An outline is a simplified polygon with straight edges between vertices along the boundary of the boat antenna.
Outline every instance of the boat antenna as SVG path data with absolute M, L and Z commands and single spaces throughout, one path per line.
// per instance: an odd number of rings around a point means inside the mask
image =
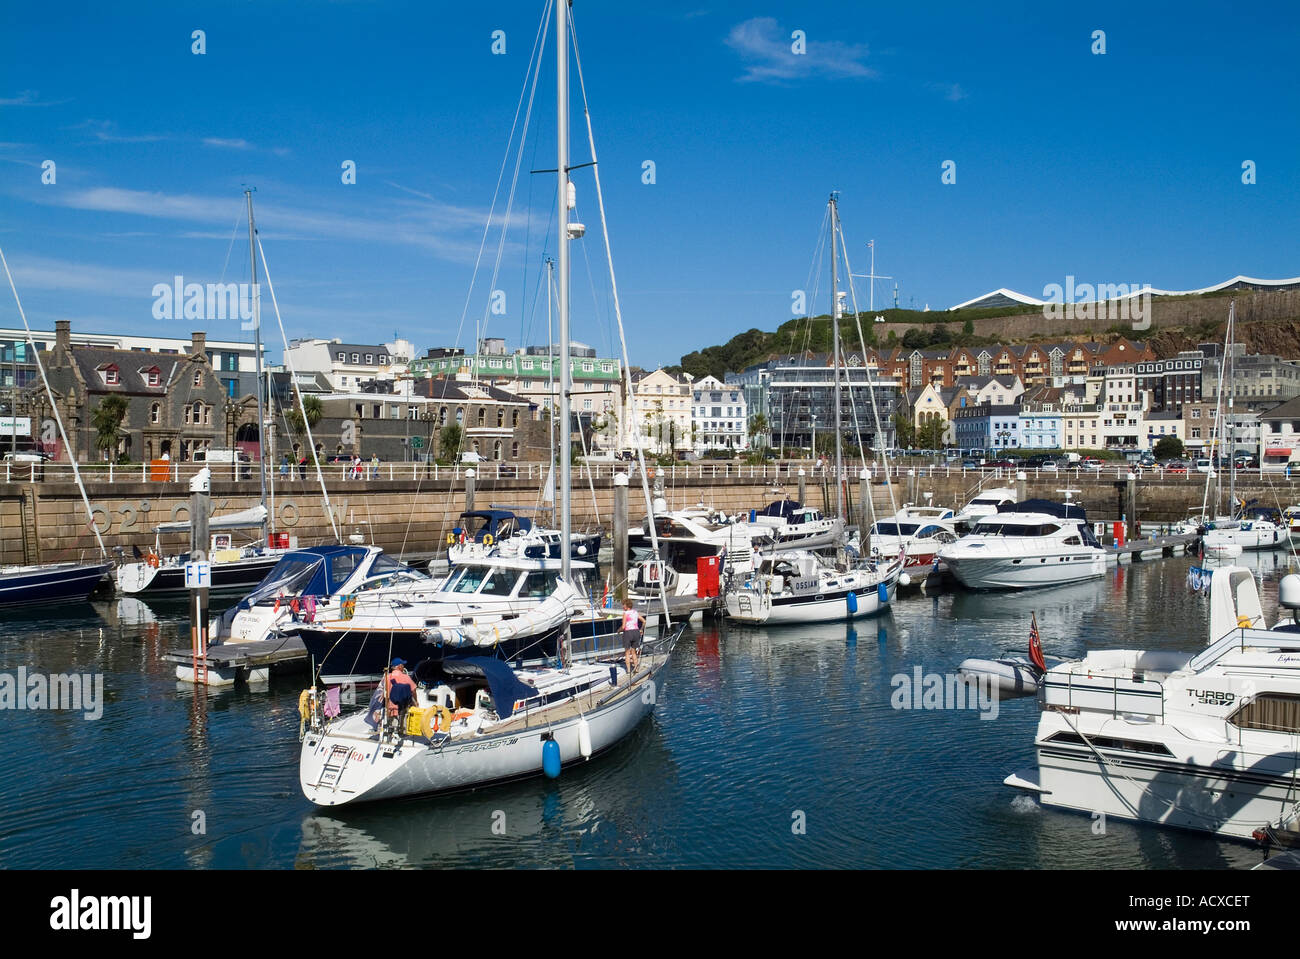
M 102 557 L 107 559 L 107 552 L 100 531 L 96 525 L 91 505 L 80 472 L 73 448 L 69 442 L 40 354 L 37 349 L 14 282 L 2 249 L 0 249 L 0 263 L 3 267 L 20 314 L 30 347 L 48 397 L 64 448 L 68 455 L 87 515 L 89 525 L 95 536 Z

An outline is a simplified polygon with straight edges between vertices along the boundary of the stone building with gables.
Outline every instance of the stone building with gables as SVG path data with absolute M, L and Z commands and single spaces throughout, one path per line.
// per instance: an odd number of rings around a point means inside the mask
M 174 353 L 113 349 L 71 343 L 71 321 L 56 321 L 54 346 L 40 355 L 72 450 L 65 450 L 51 413 L 50 398 L 39 378 L 23 390 L 18 406 L 33 419 L 33 444 L 61 461 L 73 456 L 80 462 L 104 462 L 121 458 L 136 462 L 164 458 L 188 461 L 196 450 L 231 448 L 240 440 L 256 459 L 256 397 L 231 398 L 207 356 L 205 333 L 192 332 L 189 352 Z M 101 449 L 93 414 L 109 396 L 120 396 L 127 402 L 115 449 Z

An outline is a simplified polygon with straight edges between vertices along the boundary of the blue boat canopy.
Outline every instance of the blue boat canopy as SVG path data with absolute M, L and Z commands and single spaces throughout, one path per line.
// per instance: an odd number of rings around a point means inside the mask
M 802 508 L 802 504 L 797 501 L 788 498 L 771 503 L 758 512 L 758 515 L 784 518 L 788 521 L 794 519 L 796 512 Z
M 516 701 L 534 698 L 538 695 L 537 689 L 520 681 L 509 664 L 500 659 L 481 657 L 450 658 L 440 661 L 437 666 L 443 674 L 449 677 L 470 678 L 483 678 L 487 681 L 494 709 L 500 718 L 505 719 L 513 714 Z M 417 678 L 423 678 L 417 668 Z
M 1002 503 L 997 506 L 998 513 L 1037 513 L 1049 515 L 1062 519 L 1078 519 L 1086 522 L 1086 514 L 1084 508 L 1076 503 L 1064 503 L 1043 499 L 1030 499 L 1017 503 Z
M 529 531 L 532 527 L 531 519 L 519 516 L 508 510 L 493 509 L 489 510 L 468 511 L 460 514 L 461 525 L 467 532 L 468 538 L 475 542 L 482 542 L 485 536 L 490 534 L 494 540 L 499 541 L 517 533 Z M 469 531 L 475 519 L 480 523 L 470 535 Z

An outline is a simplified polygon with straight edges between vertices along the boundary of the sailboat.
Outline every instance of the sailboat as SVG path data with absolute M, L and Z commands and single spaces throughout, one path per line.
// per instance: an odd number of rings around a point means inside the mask
M 209 520 L 211 539 L 208 551 L 212 573 L 212 591 L 246 591 L 260 584 L 288 550 L 288 543 L 273 545 L 268 537 L 267 476 L 264 435 L 262 356 L 258 302 L 254 299 L 254 318 L 259 459 L 258 465 L 261 488 L 259 506 Z M 162 535 L 189 533 L 191 521 L 161 523 L 154 528 L 155 540 L 149 552 L 136 561 L 119 565 L 115 573 L 117 589 L 124 594 L 149 596 L 189 594 L 185 579 L 185 566 L 191 558 L 188 547 L 170 556 L 163 554 Z M 247 201 L 252 285 L 257 286 L 255 225 L 251 189 L 245 191 Z M 236 544 L 233 533 L 242 529 L 258 530 L 253 542 Z
M 1220 375 L 1219 400 L 1223 395 L 1223 370 L 1228 369 L 1227 423 L 1230 466 L 1229 501 L 1231 505 L 1231 518 L 1204 519 L 1203 545 L 1207 554 L 1238 555 L 1243 550 L 1267 550 L 1289 547 L 1289 531 L 1261 514 L 1251 518 L 1243 503 L 1238 502 L 1235 492 L 1236 458 L 1233 412 L 1235 391 L 1232 384 L 1234 368 L 1235 326 L 1235 299 L 1230 304 L 1226 337 L 1227 349 Z M 1224 427 L 1223 408 L 1216 403 L 1217 443 L 1216 452 L 1221 450 Z M 1207 474 L 1207 494 L 1211 477 Z
M 524 670 L 487 656 L 431 659 L 414 666 L 415 700 L 403 710 L 390 703 L 386 684 L 380 687 L 365 710 L 327 720 L 316 688 L 304 692 L 303 713 L 310 727 L 304 731 L 300 756 L 300 786 L 310 802 L 327 806 L 475 787 L 545 773 L 554 777 L 566 763 L 583 762 L 618 743 L 654 710 L 657 680 L 668 661 L 681 627 L 644 642 L 638 664 L 560 661 L 556 666 Z M 569 162 L 568 112 L 569 6 L 565 0 L 555 3 L 557 58 L 559 251 L 559 320 L 562 357 L 569 357 L 569 242 L 583 235 L 583 226 L 570 220 L 575 201 Z M 571 443 L 561 442 L 561 540 L 567 543 L 571 530 Z M 571 369 L 561 362 L 560 421 L 564 430 L 570 421 Z M 571 579 L 569 551 L 561 550 L 561 582 Z
M 729 587 L 725 600 L 728 618 L 753 623 L 809 623 L 851 619 L 880 612 L 894 599 L 899 583 L 908 584 L 903 571 L 907 558 L 905 546 L 888 562 L 865 561 L 851 569 L 840 569 L 808 549 L 788 549 L 766 554 L 756 561 L 756 570 Z M 832 333 L 834 376 L 834 409 L 836 518 L 842 518 L 844 496 L 840 384 L 841 361 L 839 329 L 843 295 L 839 290 L 838 260 L 841 229 L 838 214 L 838 193 L 832 193 L 829 200 L 832 280 Z
M 34 341 L 15 285 L 2 250 L 0 258 L 26 332 L 28 346 L 36 362 L 65 449 L 68 454 L 91 528 L 95 535 L 100 554 L 100 560 L 6 566 L 0 566 L 0 608 L 55 602 L 85 601 L 104 579 L 112 567 L 100 533 L 95 525 L 90 502 L 44 368 Z

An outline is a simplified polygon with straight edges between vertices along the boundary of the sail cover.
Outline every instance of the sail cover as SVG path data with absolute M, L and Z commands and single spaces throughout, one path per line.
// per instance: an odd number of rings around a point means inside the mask
M 463 659 L 445 659 L 438 665 L 444 674 L 454 677 L 482 677 L 486 679 L 496 714 L 503 719 L 508 718 L 513 714 L 515 701 L 536 697 L 538 693 L 536 689 L 520 681 L 511 667 L 503 661 L 487 657 L 467 657 Z
M 209 530 L 214 531 L 258 527 L 266 524 L 267 512 L 265 505 L 259 505 L 239 512 L 209 519 Z M 171 533 L 186 532 L 191 529 L 191 521 L 182 521 L 162 523 L 155 527 L 156 533 Z

